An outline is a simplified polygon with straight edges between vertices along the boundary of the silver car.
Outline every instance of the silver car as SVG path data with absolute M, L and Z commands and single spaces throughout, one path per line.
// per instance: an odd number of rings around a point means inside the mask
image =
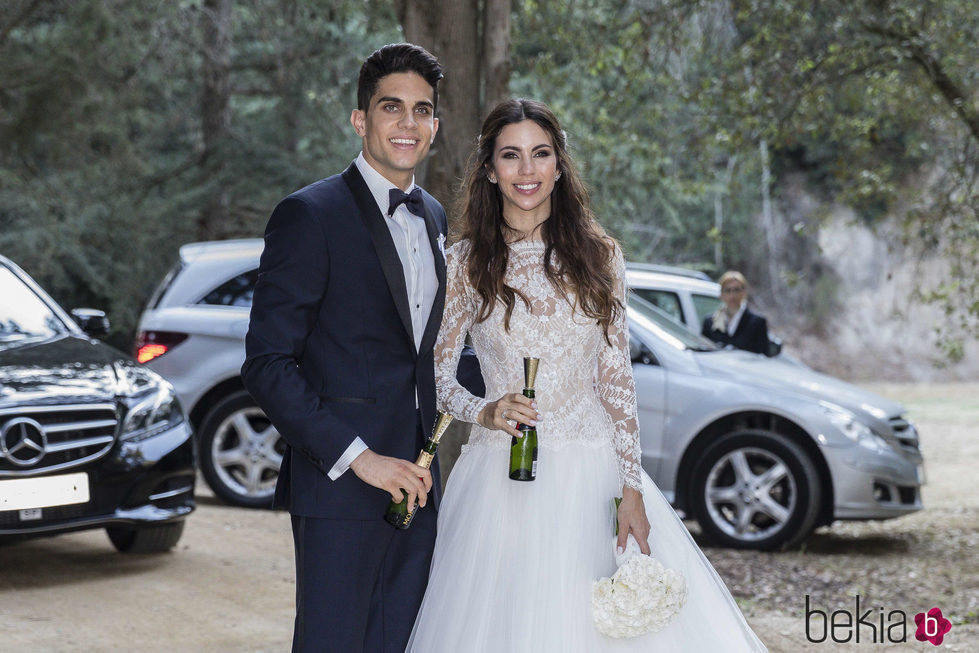
M 688 330 L 633 293 L 628 306 L 634 375 L 637 391 L 644 467 L 671 502 L 695 518 L 708 538 L 727 547 L 764 549 L 783 548 L 799 543 L 815 527 L 840 519 L 887 519 L 920 510 L 924 470 L 917 432 L 900 405 L 852 385 L 789 361 L 733 349 L 720 349 L 710 341 Z
M 642 434 L 643 466 L 670 500 L 698 521 L 705 535 L 724 546 L 765 549 L 783 548 L 798 543 L 816 527 L 840 519 L 887 519 L 919 510 L 923 469 L 917 433 L 899 405 L 838 380 L 785 361 L 740 351 L 721 350 L 634 292 L 628 307 Z M 214 492 L 233 504 L 269 506 L 283 449 L 279 435 L 243 389 L 239 375 L 252 293 L 263 243 L 260 239 L 184 245 L 178 262 L 152 296 L 140 324 L 135 355 L 172 382 L 199 435 L 201 468 Z M 695 302 L 697 293 L 717 304 L 713 281 L 656 270 L 658 288 L 674 280 L 677 296 Z M 635 282 L 636 268 L 630 268 L 630 283 Z
M 679 267 L 636 263 L 628 263 L 626 271 L 628 285 L 634 293 L 663 311 L 675 320 L 683 324 L 693 333 L 700 334 L 703 321 L 706 316 L 713 314 L 721 302 L 721 290 L 720 285 L 701 272 Z

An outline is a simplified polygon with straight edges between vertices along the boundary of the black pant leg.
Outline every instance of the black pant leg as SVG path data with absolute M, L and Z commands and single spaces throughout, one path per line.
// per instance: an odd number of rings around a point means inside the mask
M 381 520 L 373 521 L 338 520 L 293 516 L 293 529 L 296 547 L 297 605 L 293 645 L 293 653 L 364 653 L 373 595 L 380 584 L 383 562 L 396 529 Z
M 426 507 L 418 510 L 409 529 L 405 531 L 397 531 L 384 561 L 381 574 L 383 589 L 383 615 L 384 647 L 376 649 L 385 653 L 402 653 L 405 649 L 426 589 L 436 537 L 437 512 L 430 503 Z
M 293 516 L 293 530 L 296 549 L 297 579 L 297 609 L 293 648 L 294 653 L 317 653 L 337 651 L 343 653 L 403 653 L 426 588 L 435 541 L 437 516 L 434 498 L 429 494 L 429 505 L 418 511 L 409 530 L 397 530 L 381 519 L 366 521 L 329 519 Z M 419 416 L 416 436 L 423 441 Z
M 415 621 L 427 584 L 436 536 L 437 511 L 433 493 L 429 493 L 429 501 L 425 507 L 418 509 L 409 529 L 401 531 L 391 528 L 394 533 L 384 557 L 378 585 L 368 626 L 368 650 L 386 653 L 403 653 Z M 421 415 L 417 413 L 416 438 L 421 446 L 427 438 L 422 429 Z

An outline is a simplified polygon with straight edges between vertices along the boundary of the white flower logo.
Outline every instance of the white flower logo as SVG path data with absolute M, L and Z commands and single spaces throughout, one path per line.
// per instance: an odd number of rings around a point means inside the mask
M 444 260 L 446 258 L 445 245 L 446 238 L 445 235 L 440 233 L 437 238 L 437 243 L 440 251 Z

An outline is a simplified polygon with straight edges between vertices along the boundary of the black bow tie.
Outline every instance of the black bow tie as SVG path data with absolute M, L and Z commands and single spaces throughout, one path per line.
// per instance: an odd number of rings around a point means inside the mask
M 396 209 L 403 203 L 408 211 L 420 217 L 424 217 L 424 203 L 421 189 L 417 187 L 409 193 L 406 193 L 401 190 L 396 188 L 390 189 L 389 194 L 389 203 L 388 216 L 392 216 Z

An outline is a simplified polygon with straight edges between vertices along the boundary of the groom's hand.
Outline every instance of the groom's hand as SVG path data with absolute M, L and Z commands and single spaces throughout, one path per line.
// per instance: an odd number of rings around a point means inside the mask
M 431 471 L 406 460 L 379 455 L 367 448 L 350 464 L 350 468 L 358 478 L 372 486 L 389 492 L 394 501 L 399 502 L 403 499 L 402 488 L 408 495 L 408 505 L 413 506 L 416 498 L 420 507 L 426 506 L 428 492 L 432 485 Z

